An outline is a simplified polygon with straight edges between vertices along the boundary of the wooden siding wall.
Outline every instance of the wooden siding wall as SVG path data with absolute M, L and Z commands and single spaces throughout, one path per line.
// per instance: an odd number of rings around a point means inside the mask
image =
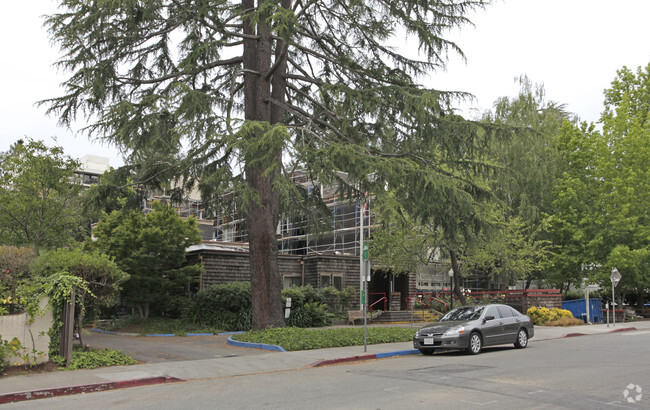
M 302 257 L 298 255 L 279 255 L 279 271 L 284 276 L 303 276 L 301 260 L 304 262 L 304 272 L 305 284 L 317 288 L 321 288 L 321 275 L 330 275 L 341 276 L 343 288 L 351 286 L 359 293 L 359 257 L 343 256 L 315 255 Z M 201 276 L 200 285 L 201 290 L 216 284 L 224 284 L 239 281 L 250 281 L 249 253 L 218 250 L 201 250 L 192 252 L 187 257 L 188 264 L 204 263 L 205 271 Z M 351 302 L 350 309 L 359 309 L 359 301 L 357 297 Z

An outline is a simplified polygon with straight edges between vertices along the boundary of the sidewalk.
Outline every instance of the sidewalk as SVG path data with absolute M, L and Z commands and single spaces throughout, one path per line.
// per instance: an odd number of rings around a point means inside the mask
M 1 378 L 0 386 L 0 404 L 15 401 L 54 396 L 170 382 L 201 379 L 211 379 L 300 369 L 336 363 L 364 360 L 419 353 L 417 350 L 413 350 L 411 341 L 387 344 L 369 345 L 364 353 L 364 346 L 345 347 L 291 352 L 270 352 L 250 356 L 220 357 L 212 359 L 145 364 L 130 366 L 112 367 L 86 370 L 66 371 Z M 600 324 L 561 328 L 540 326 L 535 327 L 535 335 L 531 342 L 583 335 L 590 335 L 629 330 L 650 330 L 650 320 L 626 323 L 617 323 L 615 327 Z

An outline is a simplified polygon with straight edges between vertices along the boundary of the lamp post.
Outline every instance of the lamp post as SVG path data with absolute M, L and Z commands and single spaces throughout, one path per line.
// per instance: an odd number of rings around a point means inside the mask
M 454 283 L 453 276 L 454 278 L 454 273 L 453 269 L 450 269 L 448 273 L 448 274 L 450 278 L 450 287 L 451 291 L 450 296 L 451 305 L 451 309 L 453 309 L 454 289 Z

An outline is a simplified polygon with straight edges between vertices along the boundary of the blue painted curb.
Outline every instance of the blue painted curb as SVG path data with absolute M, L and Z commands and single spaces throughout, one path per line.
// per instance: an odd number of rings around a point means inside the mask
M 253 348 L 269 350 L 273 351 L 286 352 L 286 350 L 280 346 L 258 343 L 240 342 L 242 341 L 233 340 L 232 337 L 228 337 L 227 342 L 228 345 L 247 348 Z
M 172 337 L 175 335 L 173 334 L 147 334 L 144 336 L 149 337 Z
M 378 353 L 376 354 L 376 358 L 384 358 L 388 357 L 399 356 L 415 354 L 420 354 L 419 350 L 415 349 L 411 349 L 409 350 L 398 351 L 383 353 Z
M 91 328 L 90 331 L 100 333 L 113 335 L 117 335 L 119 334 L 118 332 L 102 330 L 103 329 Z
M 219 335 L 224 335 L 237 334 L 246 333 L 246 331 L 235 331 L 231 332 L 223 332 L 217 334 Z

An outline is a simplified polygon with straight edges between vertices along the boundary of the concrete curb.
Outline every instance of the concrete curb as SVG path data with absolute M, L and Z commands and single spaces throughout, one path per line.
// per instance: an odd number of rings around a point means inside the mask
M 363 355 L 353 356 L 335 359 L 321 360 L 310 364 L 306 367 L 318 367 L 335 364 L 376 359 L 379 359 L 397 356 L 401 356 L 413 354 L 420 354 L 419 350 L 415 349 L 411 349 L 409 350 L 397 351 L 382 353 Z
M 629 327 L 625 328 L 621 328 L 608 331 L 601 333 L 603 334 L 619 332 L 628 331 L 630 331 L 639 330 L 635 327 Z M 561 338 L 565 338 L 576 337 L 580 336 L 595 335 L 592 333 L 569 333 L 561 336 Z
M 286 350 L 280 346 L 276 345 L 272 345 L 259 343 L 253 343 L 237 341 L 232 339 L 232 337 L 228 337 L 227 342 L 228 345 L 239 347 L 250 348 L 262 349 L 266 350 L 282 352 L 286 352 Z
M 44 389 L 40 390 L 16 392 L 14 393 L 0 394 L 0 404 L 54 397 L 84 393 L 96 392 L 126 388 L 168 383 L 181 382 L 185 380 L 167 376 L 162 376 L 158 377 L 154 377 L 135 379 L 122 381 L 106 382 L 82 385 Z

